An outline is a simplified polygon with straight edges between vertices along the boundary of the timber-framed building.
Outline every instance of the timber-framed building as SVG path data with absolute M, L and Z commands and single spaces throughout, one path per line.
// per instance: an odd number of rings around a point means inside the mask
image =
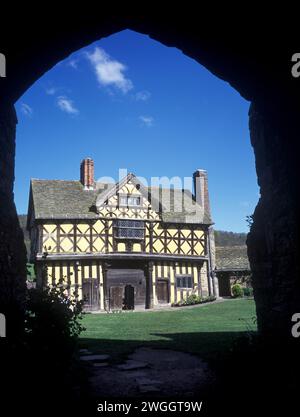
M 31 179 L 27 227 L 30 233 L 31 243 L 31 260 L 35 265 L 38 287 L 49 285 L 64 281 L 70 294 L 76 293 L 84 302 L 86 310 L 111 310 L 152 308 L 157 305 L 167 305 L 181 300 L 193 293 L 201 296 L 218 295 L 218 285 L 213 272 L 215 267 L 213 229 L 209 205 L 207 176 L 206 171 L 198 170 L 193 174 L 195 193 L 182 189 L 144 186 L 134 174 L 129 174 L 116 184 L 94 181 L 94 161 L 88 157 L 81 162 L 80 181 L 48 180 Z

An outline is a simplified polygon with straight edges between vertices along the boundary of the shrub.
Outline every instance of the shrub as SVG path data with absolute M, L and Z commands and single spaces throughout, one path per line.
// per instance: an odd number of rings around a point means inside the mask
M 234 298 L 238 298 L 243 297 L 243 290 L 241 286 L 241 285 L 238 284 L 234 284 L 231 289 L 232 293 L 232 295 Z
M 202 299 L 199 295 L 193 294 L 192 294 L 188 296 L 186 300 L 186 305 L 193 305 L 199 303 L 201 303 Z
M 213 296 L 209 296 L 202 298 L 202 297 L 195 294 L 192 294 L 189 296 L 184 300 L 174 303 L 172 303 L 172 307 L 179 307 L 183 306 L 199 304 L 215 301 L 217 297 Z
M 70 298 L 66 293 L 66 288 L 60 283 L 44 289 L 37 289 L 33 288 L 28 291 L 25 327 L 26 335 L 26 340 L 30 349 L 37 357 L 42 358 L 48 357 L 57 365 L 68 366 L 72 358 L 79 335 L 84 328 L 81 324 L 83 302 L 78 300 L 74 297 Z
M 243 287 L 243 294 L 245 297 L 249 297 L 253 296 L 253 289 L 249 287 L 245 287 L 244 289 Z

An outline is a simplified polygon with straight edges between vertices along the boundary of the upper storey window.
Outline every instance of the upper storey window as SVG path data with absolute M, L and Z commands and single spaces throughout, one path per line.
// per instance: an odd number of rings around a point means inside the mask
M 115 236 L 118 238 L 133 239 L 143 239 L 144 237 L 144 222 L 140 221 L 132 220 L 117 220 L 115 223 L 116 232 Z
M 134 207 L 142 205 L 141 204 L 141 198 L 140 196 L 124 195 L 120 195 L 119 198 L 119 205 L 122 206 L 134 206 Z

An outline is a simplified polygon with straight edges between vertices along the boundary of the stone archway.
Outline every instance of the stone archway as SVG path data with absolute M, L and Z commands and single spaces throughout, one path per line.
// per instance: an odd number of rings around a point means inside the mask
M 298 147 L 298 127 L 299 109 L 297 98 L 300 87 L 295 87 L 295 80 L 287 75 L 290 57 L 295 50 L 288 54 L 276 37 L 277 27 L 271 28 L 270 36 L 265 36 L 258 29 L 248 37 L 236 27 L 232 37 L 227 30 L 227 23 L 221 36 L 213 36 L 213 20 L 209 28 L 199 22 L 198 17 L 192 17 L 192 13 L 184 14 L 176 13 L 164 18 L 158 11 L 156 15 L 131 16 L 104 12 L 100 16 L 88 17 L 81 11 L 74 11 L 71 19 L 67 19 L 60 13 L 47 21 L 35 21 L 35 33 L 26 32 L 26 19 L 17 27 L 23 37 L 22 42 L 12 42 L 3 48 L 8 64 L 6 79 L 0 79 L 1 112 L 0 117 L 0 143 L 1 147 L 0 162 L 0 184 L 1 206 L 0 228 L 1 232 L 0 255 L 0 293 L 5 295 L 9 292 L 12 306 L 16 300 L 22 300 L 25 275 L 25 256 L 13 201 L 15 122 L 13 104 L 42 74 L 71 53 L 96 40 L 127 28 L 143 33 L 168 46 L 173 46 L 200 63 L 217 76 L 227 81 L 245 98 L 252 102 L 249 121 L 251 140 L 255 153 L 257 174 L 261 192 L 261 197 L 255 211 L 253 225 L 248 238 L 248 252 L 253 275 L 259 328 L 262 333 L 289 334 L 291 316 L 300 306 L 300 289 L 297 257 L 299 246 L 299 184 L 297 151 Z M 7 295 L 0 299 L 3 311 L 8 310 Z M 243 48 L 235 42 L 236 35 L 242 38 Z M 273 55 L 277 57 L 276 66 L 272 60 Z M 9 39 L 9 34 L 5 33 L 4 39 Z

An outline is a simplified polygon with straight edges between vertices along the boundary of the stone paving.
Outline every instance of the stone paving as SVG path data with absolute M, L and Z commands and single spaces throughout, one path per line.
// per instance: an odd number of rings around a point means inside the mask
M 182 397 L 191 397 L 193 393 L 198 391 L 214 382 L 215 377 L 207 363 L 198 357 L 187 353 L 171 350 L 164 349 L 138 348 L 132 353 L 124 363 L 116 365 L 110 364 L 106 359 L 101 363 L 94 363 L 89 381 L 91 389 L 96 397 L 142 397 L 148 394 L 157 397 L 165 397 L 179 395 Z M 94 356 L 108 357 L 108 355 L 89 355 Z

